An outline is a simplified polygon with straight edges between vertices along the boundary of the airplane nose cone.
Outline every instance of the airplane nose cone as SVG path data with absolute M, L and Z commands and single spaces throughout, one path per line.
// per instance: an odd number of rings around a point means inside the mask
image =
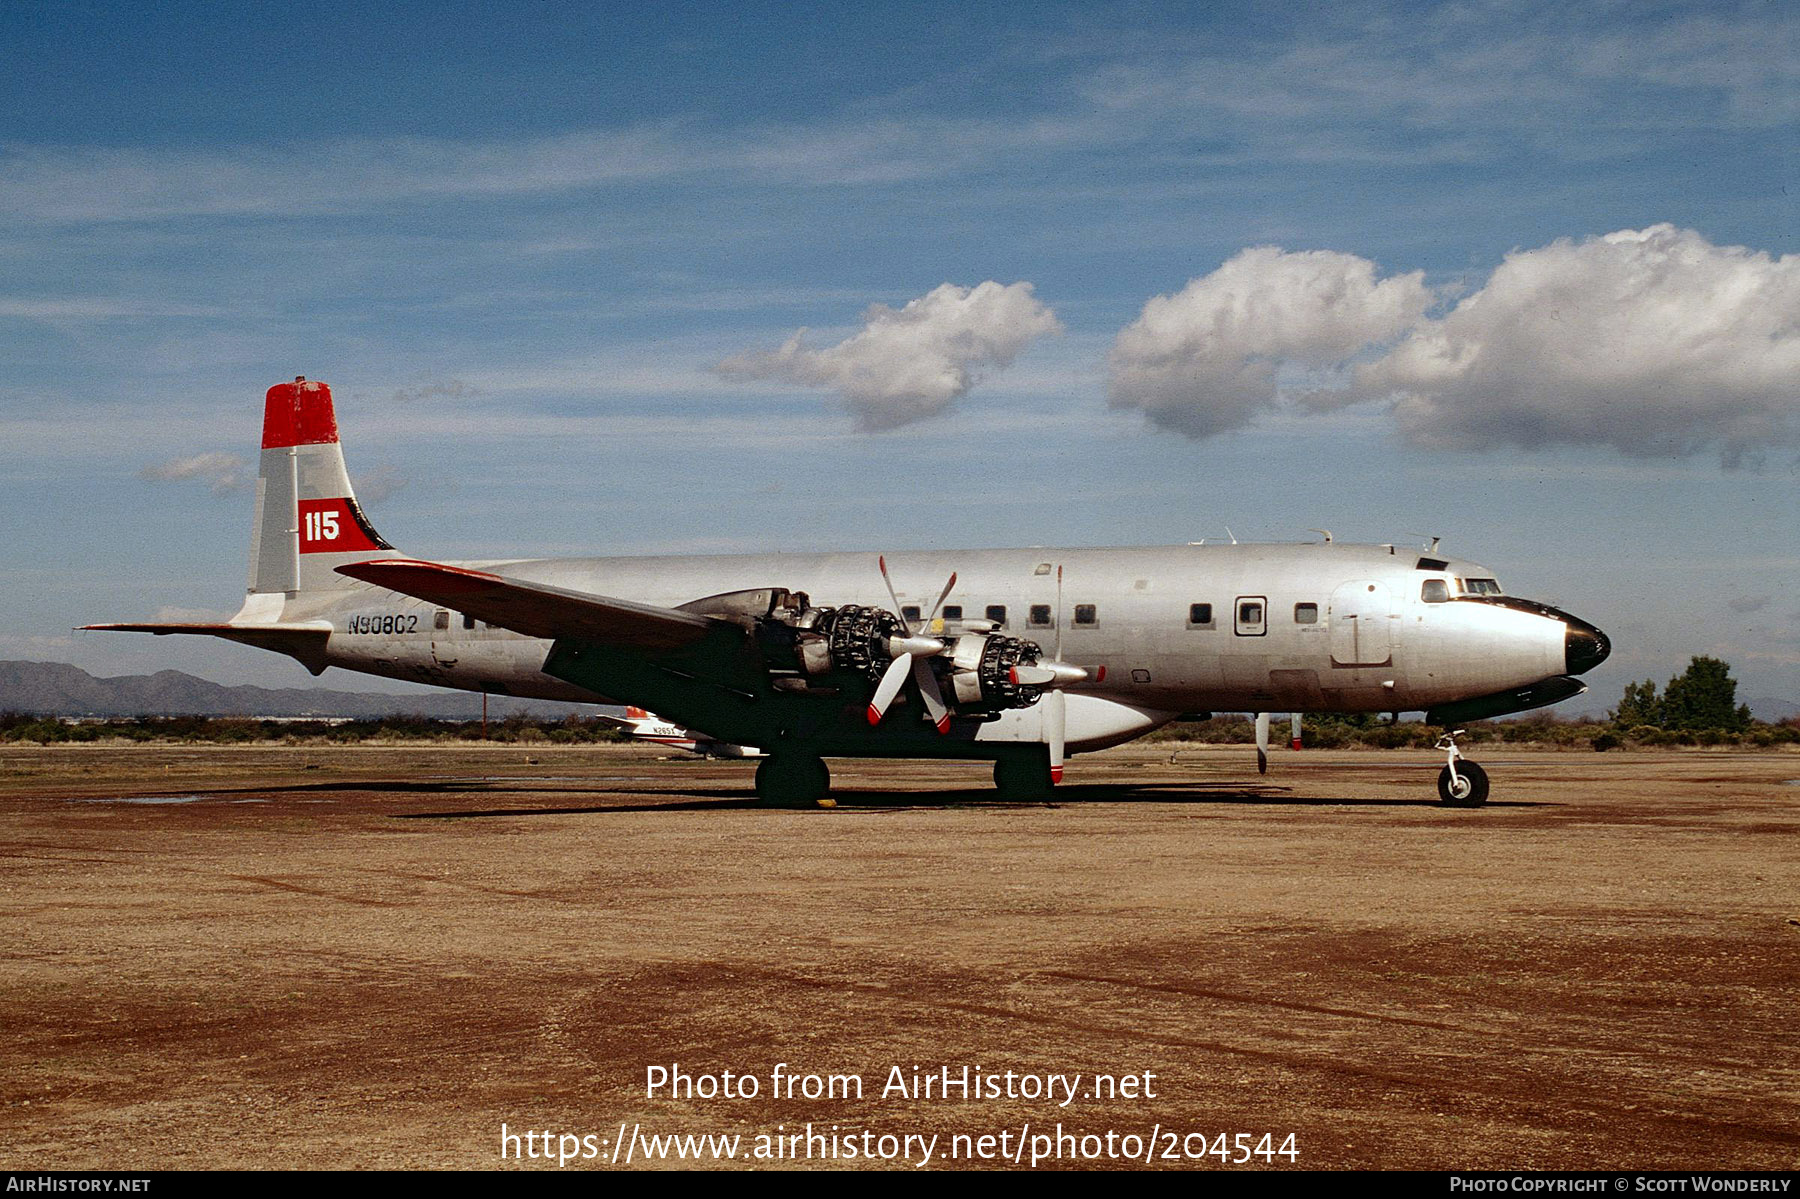
M 1573 675 L 1583 673 L 1596 667 L 1609 656 L 1611 647 L 1607 636 L 1597 628 L 1583 621 L 1568 616 L 1565 638 L 1566 673 Z

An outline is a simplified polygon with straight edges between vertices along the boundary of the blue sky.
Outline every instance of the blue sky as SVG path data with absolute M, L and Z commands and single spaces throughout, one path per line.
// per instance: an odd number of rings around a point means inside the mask
M 1800 696 L 1800 260 L 1794 257 L 1800 15 L 1789 5 L 418 5 L 14 5 L 0 7 L 0 491 L 9 543 L 0 572 L 0 657 L 67 660 L 104 675 L 174 667 L 230 682 L 310 683 L 298 665 L 242 647 L 69 633 L 80 622 L 235 609 L 250 530 L 245 478 L 267 386 L 300 373 L 333 383 L 352 473 L 384 534 L 420 556 L 1179 542 L 1224 535 L 1263 540 L 1443 537 L 1446 550 L 1492 565 L 1510 590 L 1563 603 L 1616 637 L 1587 706 L 1609 707 L 1629 678 L 1665 680 L 1697 652 L 1726 657 L 1747 696 Z

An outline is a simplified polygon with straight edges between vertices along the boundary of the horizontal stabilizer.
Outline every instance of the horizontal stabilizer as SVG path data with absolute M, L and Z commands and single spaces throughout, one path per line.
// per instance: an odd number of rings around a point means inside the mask
M 453 609 L 496 626 L 544 639 L 577 638 L 616 647 L 645 651 L 673 650 L 698 642 L 722 622 L 689 613 L 515 579 L 486 572 L 416 560 L 392 559 L 354 563 L 336 568 L 344 575 Z
M 107 623 L 79 626 L 80 631 L 117 631 L 150 633 L 156 635 L 184 634 L 212 636 L 288 655 L 299 661 L 315 674 L 322 672 L 326 665 L 324 654 L 333 627 L 325 621 L 258 624 L 237 624 L 222 622 L 175 622 Z

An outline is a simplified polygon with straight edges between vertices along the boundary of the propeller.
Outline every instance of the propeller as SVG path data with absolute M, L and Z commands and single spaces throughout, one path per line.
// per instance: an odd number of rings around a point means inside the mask
M 1066 697 L 1060 685 L 1053 685 L 1053 689 L 1047 692 L 1041 701 L 1044 705 L 1042 720 L 1048 746 L 1051 780 L 1053 785 L 1061 783 L 1064 764 L 1067 716 Z M 1057 603 L 1055 613 L 1055 633 L 1053 645 L 1053 664 L 1038 667 L 1055 673 L 1058 669 L 1076 671 L 1085 679 L 1087 671 L 1062 664 L 1061 643 L 1063 620 L 1063 568 L 1060 563 L 1057 568 Z
M 1259 774 L 1267 774 L 1269 743 L 1270 745 L 1271 716 L 1269 712 L 1257 712 L 1255 716 L 1255 732 Z
M 878 556 L 878 565 L 893 604 L 892 610 L 906 629 L 907 636 L 889 638 L 888 650 L 893 660 L 880 679 L 866 713 L 870 725 L 878 725 L 901 688 L 909 671 L 917 685 L 928 716 L 941 735 L 949 729 L 948 710 L 927 659 L 944 651 L 945 644 L 936 638 L 917 635 L 905 617 L 883 556 Z M 921 627 L 929 627 L 956 582 L 957 576 L 953 571 Z

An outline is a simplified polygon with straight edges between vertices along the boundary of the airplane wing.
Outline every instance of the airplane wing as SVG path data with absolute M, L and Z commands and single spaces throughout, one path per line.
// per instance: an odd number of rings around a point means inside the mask
M 391 590 L 442 605 L 500 627 L 548 640 L 575 638 L 638 651 L 667 651 L 696 644 L 725 623 L 690 613 L 516 579 L 486 572 L 416 560 L 388 559 L 349 564 L 338 568 L 338 572 Z

